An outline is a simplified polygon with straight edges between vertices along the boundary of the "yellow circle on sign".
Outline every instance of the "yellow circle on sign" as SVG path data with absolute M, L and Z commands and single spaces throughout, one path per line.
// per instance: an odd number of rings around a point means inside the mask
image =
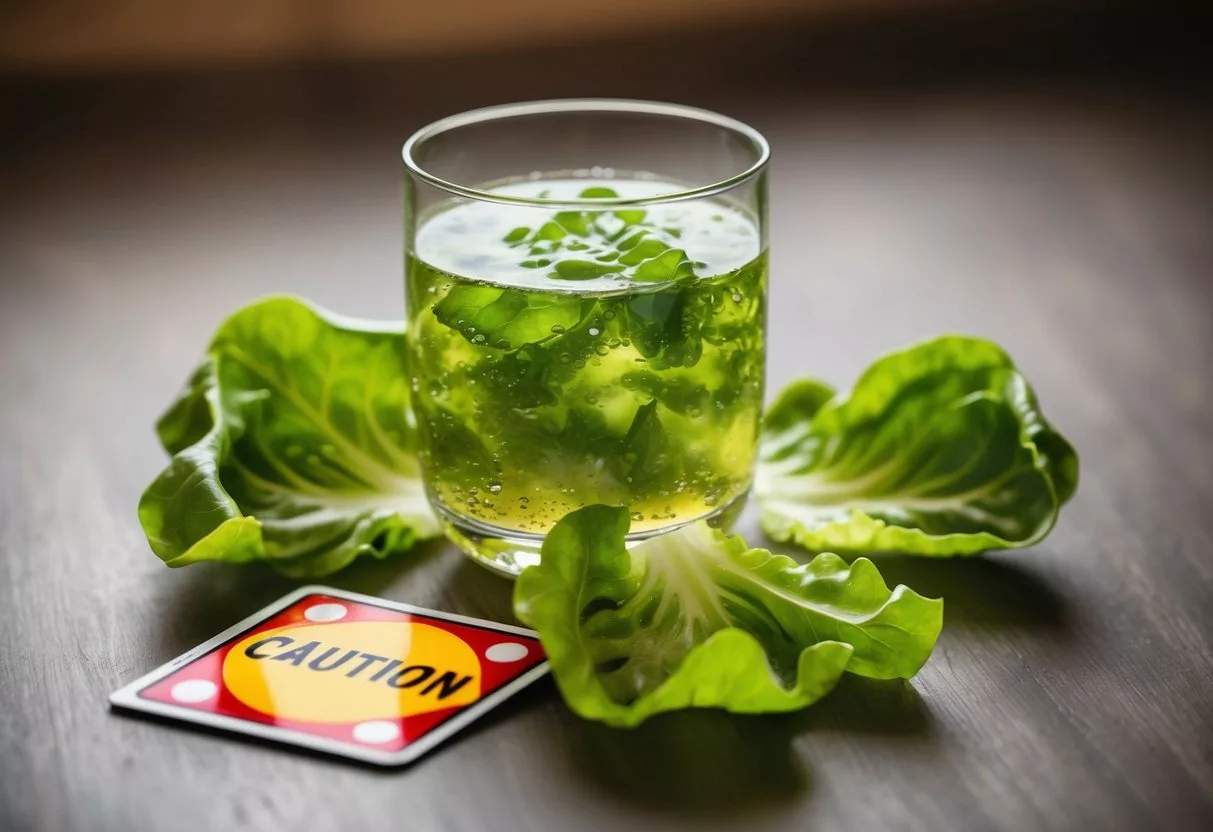
M 475 702 L 480 696 L 480 663 L 473 649 L 455 635 L 434 626 L 412 622 L 351 622 L 283 627 L 249 636 L 228 652 L 223 665 L 223 681 L 230 692 L 245 705 L 265 714 L 288 719 L 315 722 L 348 722 L 405 717 Z

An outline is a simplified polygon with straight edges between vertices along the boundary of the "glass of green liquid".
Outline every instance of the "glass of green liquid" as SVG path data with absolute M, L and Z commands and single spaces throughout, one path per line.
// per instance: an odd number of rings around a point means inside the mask
M 443 119 L 415 133 L 405 145 L 405 244 L 408 359 L 426 490 L 449 534 L 470 556 L 509 576 L 538 561 L 541 539 L 564 515 L 588 504 L 627 506 L 631 515 L 630 540 L 644 539 L 706 517 L 726 523 L 740 507 L 751 484 L 763 401 L 767 282 L 767 142 L 757 131 L 737 121 L 696 108 L 638 101 L 562 100 L 491 107 Z

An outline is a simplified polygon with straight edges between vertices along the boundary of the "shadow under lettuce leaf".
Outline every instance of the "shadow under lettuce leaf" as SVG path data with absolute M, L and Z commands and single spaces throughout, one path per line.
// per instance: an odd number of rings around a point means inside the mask
M 876 680 L 845 674 L 831 693 L 819 703 L 787 717 L 787 729 L 791 734 L 815 733 L 859 734 L 930 743 L 934 741 L 934 719 L 927 705 L 910 682 L 905 680 Z
M 871 557 L 890 585 L 903 584 L 928 597 L 943 598 L 945 603 L 945 633 L 949 627 L 972 629 L 999 628 L 1044 629 L 1062 634 L 1070 628 L 1071 604 L 1024 556 L 934 559 L 887 555 Z
M 913 687 L 904 680 L 878 681 L 847 675 L 824 700 L 795 713 L 756 716 L 732 714 L 716 709 L 694 709 L 658 714 L 634 729 L 621 730 L 566 714 L 567 727 L 563 735 L 573 771 L 616 799 L 673 815 L 739 818 L 782 804 L 803 801 L 811 791 L 812 734 L 821 733 L 854 733 L 931 746 L 936 742 L 934 718 Z
M 793 733 L 788 728 L 786 718 L 741 716 L 714 709 L 691 709 L 660 714 L 633 729 L 617 729 L 566 713 L 562 737 L 574 773 L 620 801 L 680 816 L 710 815 L 714 818 L 740 816 L 771 805 L 803 799 L 810 789 L 810 771 L 792 748 Z

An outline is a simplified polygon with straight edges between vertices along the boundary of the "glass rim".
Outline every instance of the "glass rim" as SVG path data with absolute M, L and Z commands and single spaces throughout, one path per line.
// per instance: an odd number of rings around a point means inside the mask
M 770 144 L 759 131 L 743 122 L 703 108 L 671 103 L 629 99 L 599 98 L 572 98 L 540 100 L 489 106 L 466 111 L 434 121 L 413 133 L 402 146 L 402 157 L 407 170 L 414 176 L 434 187 L 460 197 L 503 204 L 553 208 L 578 208 L 589 206 L 604 208 L 649 206 L 709 197 L 725 193 L 757 176 L 766 166 L 770 158 Z M 460 128 L 514 117 L 560 113 L 591 113 L 595 112 L 666 116 L 716 126 L 746 138 L 756 152 L 757 158 L 749 167 L 732 176 L 704 185 L 646 197 L 630 198 L 622 197 L 606 198 L 560 199 L 520 196 L 490 191 L 453 182 L 428 171 L 414 157 L 414 150 L 430 139 Z

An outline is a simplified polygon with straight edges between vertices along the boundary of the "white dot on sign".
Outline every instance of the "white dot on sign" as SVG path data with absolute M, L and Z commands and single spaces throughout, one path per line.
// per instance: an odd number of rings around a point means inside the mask
M 525 645 L 515 642 L 503 642 L 490 646 L 485 652 L 485 656 L 489 661 L 503 663 L 519 661 L 527 656 L 528 650 Z
M 218 691 L 218 687 L 214 682 L 203 679 L 183 680 L 173 685 L 170 691 L 171 697 L 178 702 L 187 703 L 198 703 L 206 701 L 214 697 Z
M 357 724 L 353 730 L 353 735 L 356 740 L 370 744 L 381 744 L 393 741 L 400 736 L 399 726 L 393 722 L 381 720 L 373 720 Z
M 326 622 L 338 620 L 344 618 L 347 614 L 348 610 L 344 605 L 335 603 L 322 603 L 311 606 L 304 613 L 306 619 L 316 622 Z

